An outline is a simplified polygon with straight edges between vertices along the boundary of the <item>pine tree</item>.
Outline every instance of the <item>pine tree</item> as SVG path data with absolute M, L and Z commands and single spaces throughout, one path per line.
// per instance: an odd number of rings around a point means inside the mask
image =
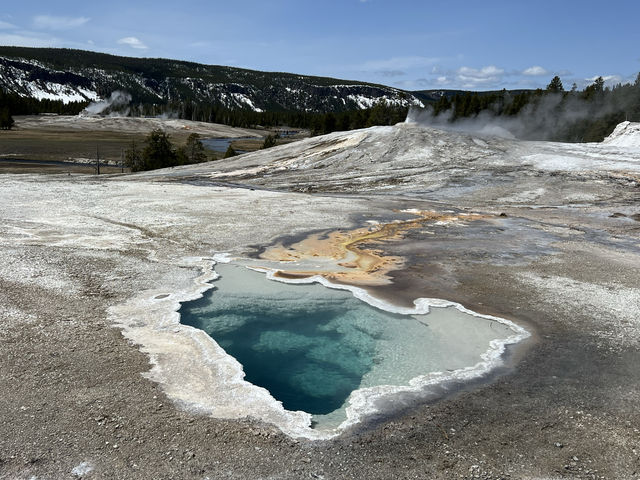
M 470 98 L 467 108 L 466 114 L 465 116 L 477 115 L 480 112 L 481 108 L 481 103 L 479 97 L 477 93 L 474 93 Z
M 14 121 L 12 117 L 8 107 L 3 107 L 5 108 L 0 109 L 0 130 L 9 130 L 14 126 Z
M 125 166 L 133 172 L 139 171 L 143 170 L 142 156 L 140 151 L 137 147 L 135 141 L 132 141 L 131 146 L 125 152 Z
M 174 166 L 178 164 L 176 151 L 174 149 L 169 137 L 164 131 L 158 129 L 152 131 L 147 138 L 145 147 L 142 152 L 142 158 L 143 170 L 149 170 Z
M 546 89 L 548 92 L 555 93 L 559 93 L 564 91 L 563 85 L 559 76 L 554 76 L 550 83 L 549 84 Z
M 200 136 L 196 133 L 191 133 L 187 139 L 185 147 L 187 159 L 188 164 L 201 163 L 207 161 L 207 157 L 206 155 L 204 146 L 200 140 Z
M 451 107 L 451 103 L 446 95 L 442 95 L 439 99 L 435 104 L 433 108 L 433 112 L 434 116 L 436 116 L 445 111 L 449 110 Z
M 336 126 L 337 122 L 334 114 L 330 112 L 324 115 L 322 126 L 323 124 L 322 130 L 324 134 L 327 134 L 332 132 L 336 130 Z
M 225 153 L 223 158 L 229 158 L 233 157 L 237 155 L 237 153 L 230 143 Z
M 594 98 L 600 97 L 604 90 L 604 80 L 602 76 L 599 76 L 594 82 L 594 83 L 586 87 L 583 93 L 584 98 L 588 100 L 592 100 Z
M 268 135 L 265 139 L 261 148 L 266 149 L 272 147 L 276 145 L 276 137 L 273 135 Z

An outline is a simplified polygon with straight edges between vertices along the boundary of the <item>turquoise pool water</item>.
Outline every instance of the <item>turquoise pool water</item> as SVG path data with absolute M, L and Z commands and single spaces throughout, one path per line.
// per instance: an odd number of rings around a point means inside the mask
M 214 282 L 215 287 L 201 299 L 183 304 L 181 311 L 181 323 L 202 329 L 243 366 L 247 381 L 265 388 L 289 410 L 300 410 L 313 414 L 314 422 L 338 424 L 345 418 L 345 407 L 352 392 L 359 389 L 384 385 L 406 385 L 415 377 L 438 371 L 451 371 L 476 364 L 493 339 L 506 337 L 514 333 L 507 326 L 470 315 L 451 307 L 433 309 L 429 315 L 402 315 L 381 310 L 355 298 L 350 291 L 331 289 L 318 284 L 293 285 L 269 280 L 263 274 L 232 264 L 216 265 L 220 278 Z

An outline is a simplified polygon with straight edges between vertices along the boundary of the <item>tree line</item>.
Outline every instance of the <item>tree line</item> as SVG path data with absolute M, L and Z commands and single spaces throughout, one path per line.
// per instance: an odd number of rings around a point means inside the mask
M 0 87 L 0 108 L 8 110 L 11 115 L 31 115 L 45 113 L 51 113 L 73 115 L 80 113 L 90 102 L 73 102 L 65 103 L 61 100 L 44 99 L 40 99 L 29 97 L 23 97 L 14 93 L 9 93 Z
M 14 120 L 12 116 L 8 107 L 2 107 L 0 110 L 0 130 L 10 130 L 14 124 Z
M 327 134 L 336 131 L 364 128 L 376 125 L 389 125 L 404 121 L 409 108 L 390 105 L 383 101 L 378 102 L 371 108 L 336 113 L 330 112 L 321 113 L 298 111 L 272 111 L 258 112 L 247 109 L 229 109 L 225 107 L 192 101 L 170 102 L 166 104 L 139 104 L 130 109 L 130 114 L 134 116 L 168 116 L 188 120 L 222 124 L 240 128 L 271 127 L 287 126 L 293 128 L 310 130 L 313 135 Z
M 454 123 L 482 116 L 486 119 L 494 118 L 504 120 L 514 116 L 519 118 L 524 138 L 570 142 L 594 142 L 601 141 L 621 122 L 627 120 L 640 123 L 640 72 L 633 84 L 620 84 L 606 88 L 604 79 L 599 77 L 581 91 L 573 84 L 571 90 L 566 91 L 559 76 L 555 76 L 545 89 L 540 89 L 513 94 L 505 90 L 492 93 L 467 92 L 450 98 L 444 95 L 430 106 L 432 117 L 446 118 L 448 122 Z
M 405 120 L 409 108 L 389 105 L 382 100 L 371 108 L 337 113 L 330 112 L 318 113 L 299 111 L 274 111 L 258 112 L 246 109 L 231 109 L 205 103 L 188 100 L 163 104 L 139 104 L 125 107 L 129 116 L 153 117 L 165 116 L 188 120 L 222 124 L 242 128 L 268 127 L 267 128 L 286 126 L 297 129 L 309 129 L 312 135 L 326 134 L 335 131 L 358 129 L 378 125 L 391 125 Z M 35 115 L 45 113 L 52 113 L 64 115 L 78 115 L 90 102 L 71 102 L 66 104 L 60 100 L 38 99 L 20 96 L 16 94 L 6 93 L 0 88 L 0 128 L 11 128 L 13 124 L 12 115 Z

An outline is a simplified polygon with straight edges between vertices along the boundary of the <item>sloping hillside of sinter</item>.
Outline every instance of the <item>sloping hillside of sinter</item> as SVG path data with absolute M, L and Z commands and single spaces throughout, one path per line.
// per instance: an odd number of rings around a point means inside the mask
M 640 148 L 630 146 L 628 136 L 622 146 L 613 142 L 605 143 L 571 144 L 522 141 L 478 134 L 446 131 L 408 123 L 387 127 L 377 127 L 349 132 L 339 132 L 208 164 L 183 168 L 160 175 L 194 176 L 216 181 L 237 182 L 273 189 L 309 192 L 369 192 L 410 195 L 425 199 L 476 204 L 544 205 L 589 204 L 602 201 L 627 202 L 637 196 L 635 188 L 640 182 Z

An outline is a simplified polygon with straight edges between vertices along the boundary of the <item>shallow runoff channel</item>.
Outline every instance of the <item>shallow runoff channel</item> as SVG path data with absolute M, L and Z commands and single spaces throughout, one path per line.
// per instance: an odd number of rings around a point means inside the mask
M 248 416 L 272 423 L 289 435 L 315 439 L 330 438 L 372 414 L 384 412 L 401 394 L 426 392 L 432 387 L 451 380 L 467 380 L 485 374 L 499 364 L 506 345 L 518 342 L 529 335 L 524 329 L 505 319 L 477 314 L 457 304 L 443 300 L 422 298 L 416 300 L 414 308 L 397 307 L 374 298 L 361 288 L 332 284 L 320 276 L 291 280 L 274 276 L 275 270 L 256 271 L 242 262 L 216 264 L 212 288 L 199 299 L 183 303 L 179 312 L 181 324 L 207 333 L 198 342 L 211 342 L 220 360 L 215 376 L 220 402 L 218 410 L 214 399 L 210 414 L 227 418 Z

